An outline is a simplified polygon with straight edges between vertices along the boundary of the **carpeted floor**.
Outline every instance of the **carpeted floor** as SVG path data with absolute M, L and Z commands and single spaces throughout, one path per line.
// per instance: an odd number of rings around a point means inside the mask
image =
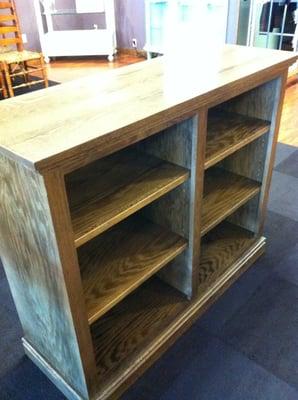
M 298 148 L 279 144 L 265 233 L 268 239 L 267 253 L 229 289 L 224 295 L 149 371 L 123 396 L 124 400 L 298 400 L 298 187 Z M 20 344 L 21 330 L 3 271 L 0 267 L 0 400 L 60 400 L 65 399 L 58 391 L 24 355 Z

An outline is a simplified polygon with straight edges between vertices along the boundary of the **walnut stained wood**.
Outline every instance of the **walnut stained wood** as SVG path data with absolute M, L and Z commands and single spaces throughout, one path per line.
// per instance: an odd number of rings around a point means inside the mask
M 223 222 L 204 237 L 201 246 L 201 256 L 198 274 L 199 288 L 199 294 L 203 293 L 209 287 L 212 282 L 216 282 L 223 273 L 240 258 L 243 253 L 248 250 L 257 239 L 253 233 L 247 230 L 227 222 Z
M 19 273 L 9 279 L 25 334 L 23 344 L 28 355 L 54 382 L 70 400 L 102 400 L 116 398 L 189 327 L 192 322 L 247 268 L 264 252 L 265 240 L 261 235 L 278 128 L 287 67 L 297 58 L 291 53 L 226 45 L 216 58 L 200 54 L 190 65 L 169 62 L 165 57 L 96 76 L 21 97 L 2 101 L 0 109 L 0 154 L 20 171 L 15 177 L 14 168 L 0 168 L 1 180 L 4 179 L 5 207 L 10 212 L 0 217 L 0 234 L 6 239 L 0 246 L 5 268 Z M 154 276 L 126 296 L 125 290 L 115 293 L 114 299 L 125 296 L 90 327 L 83 292 L 83 283 L 77 255 L 82 249 L 76 247 L 71 216 L 77 204 L 87 206 L 85 199 L 94 200 L 101 196 L 96 185 L 106 185 L 100 176 L 87 190 L 89 178 L 97 173 L 93 163 L 128 148 L 146 152 L 188 170 L 190 178 L 138 211 L 133 218 L 143 216 L 188 241 L 188 248 L 157 273 L 167 284 L 158 282 Z M 217 108 L 270 122 L 270 131 L 241 148 L 244 142 L 232 145 L 237 151 L 218 162 L 219 172 L 205 168 L 208 110 Z M 254 239 L 243 252 L 237 238 L 225 247 L 210 241 L 207 250 L 204 246 L 209 235 L 201 238 L 202 230 L 208 231 L 226 218 L 254 233 Z M 210 262 L 205 281 L 200 284 L 200 265 L 210 251 Z M 69 179 L 75 177 L 80 181 L 80 193 L 69 190 Z M 211 250 L 211 246 L 224 257 L 220 261 Z M 31 271 L 40 277 L 35 286 Z M 120 171 L 113 178 L 127 179 Z M 42 114 L 42 119 L 35 118 L 36 109 Z M 103 239 L 108 232 L 103 232 L 95 241 Z M 40 296 L 34 295 L 38 287 Z M 92 246 L 90 241 L 82 246 Z M 157 256 L 152 251 L 151 260 Z M 90 169 L 89 176 L 83 174 Z M 114 243 L 114 254 L 118 246 Z M 151 241 L 147 247 L 153 248 Z
M 241 148 L 269 131 L 270 127 L 270 123 L 260 119 L 247 117 L 239 114 L 226 112 L 219 110 L 212 110 L 208 117 L 208 130 L 206 147 L 205 170 Z
M 189 319 L 201 312 L 204 297 L 211 298 L 222 287 L 228 285 L 232 270 L 237 275 L 241 268 L 236 255 L 228 251 L 229 257 L 235 262 L 229 265 L 230 271 L 222 272 L 221 281 L 209 285 L 207 293 L 199 292 L 191 301 L 187 301 L 178 291 L 163 283 L 157 278 L 153 278 L 128 297 L 92 326 L 91 330 L 94 342 L 98 371 L 99 387 L 97 400 L 108 398 L 110 393 L 116 389 L 112 386 L 121 383 L 121 374 L 125 371 L 132 373 L 136 364 L 140 367 L 152 352 L 151 346 L 158 348 L 173 335 L 173 331 L 182 328 L 186 321 L 183 316 L 187 314 Z M 258 239 L 254 239 L 254 252 L 259 252 L 264 243 Z M 213 292 L 212 286 L 217 284 L 217 290 Z M 246 254 L 249 254 L 249 247 L 246 247 Z M 238 249 L 234 246 L 235 254 Z M 212 249 L 208 255 L 211 257 Z M 230 231 L 226 231 L 227 237 Z M 212 245 L 213 250 L 217 246 Z
M 244 177 L 218 168 L 213 168 L 208 171 L 205 178 L 202 212 L 202 224 L 201 235 L 204 235 L 231 214 L 253 197 L 260 191 L 260 185 L 259 183 Z
M 148 153 L 188 169 L 190 172 L 190 179 L 173 191 L 162 197 L 142 211 L 145 216 L 154 222 L 182 236 L 187 239 L 189 244 L 188 249 L 175 259 L 171 263 L 167 268 L 160 271 L 158 275 L 166 282 L 191 298 L 197 287 L 196 276 L 197 267 L 199 260 L 200 234 L 200 221 L 199 217 L 202 192 L 201 187 L 204 175 L 203 170 L 203 163 L 202 156 L 205 152 L 205 142 L 207 113 L 204 110 L 195 117 L 189 118 L 167 129 L 159 134 L 142 141 L 138 146 L 144 151 Z
M 89 324 L 93 323 L 111 308 L 147 279 L 187 248 L 187 241 L 175 234 L 147 220 L 135 216 L 108 231 L 79 249 L 79 262 L 81 267 L 84 292 L 88 313 Z
M 117 153 L 68 176 L 66 180 L 76 246 L 80 246 L 156 199 L 185 182 L 189 177 L 189 171 L 184 168 L 168 163 L 160 159 L 144 154 L 139 154 L 133 151 Z
M 191 70 L 186 69 L 184 61 L 181 66 L 164 57 L 143 62 L 116 70 L 109 71 L 51 88 L 47 91 L 31 93 L 21 100 L 17 99 L 1 104 L 0 115 L 1 132 L 5 132 L 0 141 L 0 150 L 32 168 L 40 170 L 59 168 L 70 171 L 138 141 L 171 125 L 178 118 L 195 112 L 201 107 L 214 105 L 227 100 L 280 74 L 296 60 L 297 56 L 291 52 L 285 52 L 240 46 L 226 45 L 218 54 L 217 64 L 212 57 L 203 57 L 199 53 L 192 60 Z M 43 119 L 34 118 L 37 108 Z
M 269 132 L 222 161 L 222 167 L 234 173 L 242 175 L 261 183 L 261 187 L 260 196 L 253 201 L 249 203 L 233 216 L 233 220 L 246 229 L 253 231 L 257 234 L 262 232 L 268 196 L 268 190 L 272 174 L 281 110 L 284 95 L 285 85 L 287 75 L 285 72 L 283 75 L 275 79 L 265 83 L 223 104 L 223 107 L 227 110 L 243 114 L 255 118 L 260 118 L 264 120 L 270 121 L 270 128 Z
M 118 370 L 122 368 L 124 362 L 133 362 L 133 360 L 145 347 L 154 337 L 159 335 L 177 316 L 186 307 L 188 303 L 184 296 L 177 291 L 161 281 L 157 278 L 154 278 L 147 282 L 139 289 L 120 303 L 108 314 L 99 320 L 92 326 L 91 330 L 94 342 L 100 383 L 104 386 L 108 385 L 109 380 Z

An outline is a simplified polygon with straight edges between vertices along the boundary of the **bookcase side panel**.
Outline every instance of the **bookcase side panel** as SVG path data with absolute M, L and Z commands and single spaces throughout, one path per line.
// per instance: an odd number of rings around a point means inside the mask
M 83 399 L 89 398 L 81 357 L 68 297 L 63 270 L 56 238 L 44 180 L 42 176 L 2 156 L 0 156 L 0 170 L 2 180 L 0 194 L 1 212 L 0 227 L 1 239 L 0 243 L 1 257 L 24 333 L 24 339 L 42 358 L 69 387 Z
M 263 177 L 262 188 L 260 196 L 260 203 L 258 213 L 258 221 L 257 232 L 260 236 L 263 231 L 266 214 L 270 188 L 274 164 L 279 131 L 282 111 L 285 93 L 286 85 L 288 74 L 287 69 L 280 77 L 275 80 L 275 84 L 272 89 L 271 94 L 269 93 L 267 94 L 272 96 L 274 103 L 272 114 L 270 132 L 269 131 L 268 143 L 266 151 L 266 156 L 265 160 Z

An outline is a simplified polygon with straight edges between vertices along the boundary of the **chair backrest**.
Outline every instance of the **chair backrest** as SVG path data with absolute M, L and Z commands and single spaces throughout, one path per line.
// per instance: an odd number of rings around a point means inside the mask
M 18 51 L 22 51 L 24 49 L 20 27 L 15 5 L 14 0 L 0 1 L 0 47 L 10 49 L 12 46 L 15 50 L 15 47 Z

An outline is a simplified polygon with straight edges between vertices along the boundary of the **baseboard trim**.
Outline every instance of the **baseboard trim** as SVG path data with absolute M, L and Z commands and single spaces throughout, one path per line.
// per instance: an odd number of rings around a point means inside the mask
M 51 381 L 69 400 L 85 400 L 61 377 L 57 371 L 53 369 L 49 363 L 43 358 L 38 351 L 33 348 L 25 338 L 22 338 L 22 343 L 26 354 L 31 360 Z
M 97 393 L 96 400 L 118 399 L 123 393 L 130 386 L 179 338 L 216 300 L 248 269 L 265 251 L 266 241 L 265 237 L 259 237 L 252 245 L 222 276 L 214 285 L 212 285 L 206 294 L 194 300 L 188 309 L 176 321 L 171 324 L 165 332 L 161 334 L 153 344 L 149 345 L 132 365 L 125 372 L 120 374 L 112 380 L 109 383 L 105 388 Z
M 118 54 L 125 55 L 136 56 L 142 58 L 147 58 L 147 52 L 143 50 L 136 49 L 130 48 L 118 48 L 117 50 Z
M 107 384 L 105 388 L 99 389 L 94 398 L 97 400 L 115 399 L 120 397 L 123 392 L 171 346 L 176 340 L 180 336 L 216 301 L 230 285 L 257 260 L 264 252 L 266 241 L 265 237 L 259 237 L 254 243 L 210 288 L 204 295 L 195 299 L 181 316 L 176 319 L 157 339 L 154 343 L 145 348 L 143 352 L 140 356 L 125 372 L 120 374 Z M 30 358 L 69 400 L 85 400 L 71 387 L 61 377 L 41 355 L 29 344 L 27 340 L 23 338 L 22 340 L 26 355 Z

